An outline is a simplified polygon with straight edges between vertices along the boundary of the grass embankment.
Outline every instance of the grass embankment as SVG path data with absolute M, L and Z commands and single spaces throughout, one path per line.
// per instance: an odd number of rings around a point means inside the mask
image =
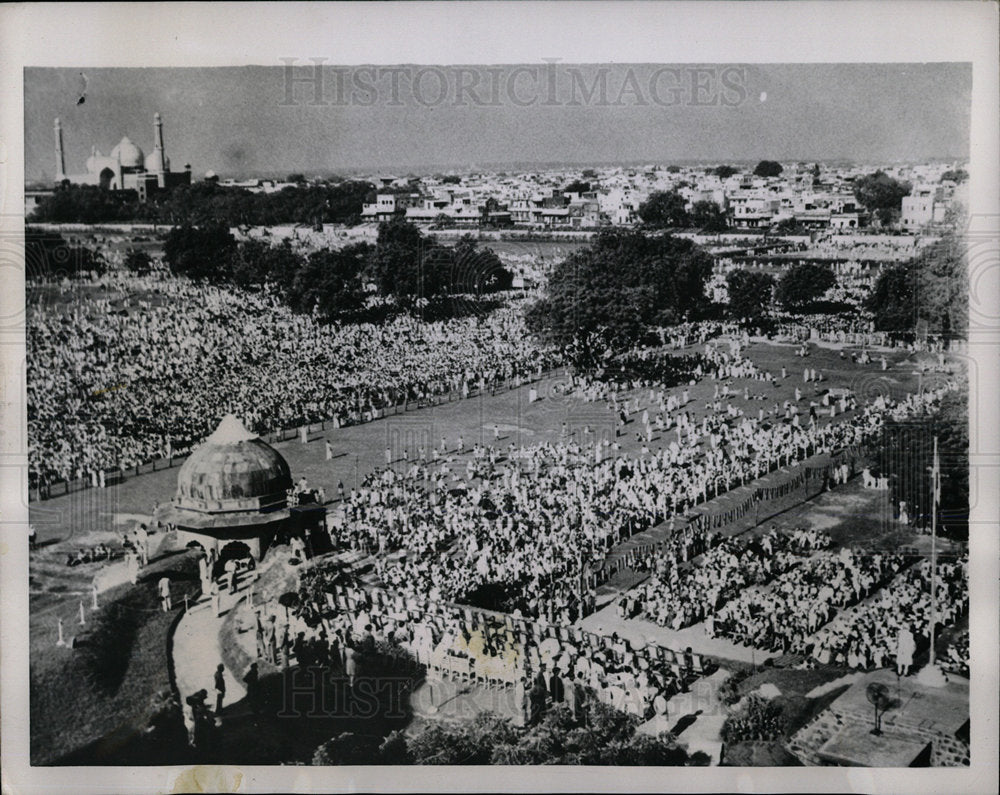
M 90 600 L 85 600 L 86 626 L 79 626 L 78 599 L 70 598 L 56 611 L 46 610 L 44 621 L 32 621 L 30 637 L 30 758 L 34 766 L 70 762 L 113 763 L 119 750 L 145 729 L 153 712 L 153 698 L 170 687 L 167 659 L 167 639 L 170 628 L 183 602 L 183 593 L 197 593 L 197 566 L 190 554 L 180 554 L 152 563 L 136 586 L 127 583 L 101 594 L 99 610 L 89 610 Z M 173 582 L 174 610 L 166 614 L 160 608 L 156 585 L 161 576 L 168 576 Z M 56 646 L 56 619 L 62 617 L 66 641 L 75 635 L 75 648 Z M 87 759 L 76 758 L 85 747 Z

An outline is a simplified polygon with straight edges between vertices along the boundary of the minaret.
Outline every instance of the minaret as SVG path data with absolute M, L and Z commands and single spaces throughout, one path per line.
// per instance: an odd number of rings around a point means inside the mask
M 166 159 L 163 140 L 162 121 L 159 112 L 154 113 L 154 132 L 155 152 L 159 154 L 158 161 L 162 170 L 166 171 Z
M 60 183 L 66 179 L 63 147 L 62 130 L 59 118 L 55 118 L 54 123 L 56 163 L 56 172 L 55 179 L 56 183 Z
M 162 120 L 158 111 L 154 115 L 154 152 L 153 161 L 156 167 L 155 171 L 157 178 L 158 187 L 162 189 L 166 187 L 165 182 L 166 180 L 165 173 L 168 169 L 163 141 Z

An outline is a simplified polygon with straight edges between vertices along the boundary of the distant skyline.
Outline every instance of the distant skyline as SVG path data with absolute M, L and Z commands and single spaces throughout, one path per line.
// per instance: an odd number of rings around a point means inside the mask
M 107 154 L 125 134 L 148 154 L 152 149 L 152 113 L 163 115 L 166 151 L 175 171 L 191 163 L 196 180 L 209 170 L 233 176 L 473 169 L 506 166 L 721 162 L 755 162 L 759 159 L 885 163 L 968 159 L 972 76 L 969 63 L 893 64 L 572 65 L 559 63 L 495 66 L 321 67 L 319 86 L 311 61 L 299 60 L 292 66 L 114 69 L 78 69 L 25 68 L 25 177 L 31 181 L 54 176 L 53 118 L 62 119 L 67 173 L 82 173 L 93 146 Z M 86 98 L 77 104 L 85 82 Z

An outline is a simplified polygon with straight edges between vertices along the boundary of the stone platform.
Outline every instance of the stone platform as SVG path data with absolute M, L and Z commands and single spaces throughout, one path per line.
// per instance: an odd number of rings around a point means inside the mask
M 966 727 L 969 721 L 969 688 L 967 680 L 955 676 L 942 688 L 922 687 L 912 676 L 897 678 L 892 670 L 879 670 L 859 677 L 825 710 L 791 738 L 788 748 L 806 764 L 878 767 L 925 766 L 961 766 L 970 764 Z M 873 681 L 887 686 L 890 702 L 882 716 L 880 737 L 870 733 L 874 725 L 874 708 L 867 698 L 866 687 Z

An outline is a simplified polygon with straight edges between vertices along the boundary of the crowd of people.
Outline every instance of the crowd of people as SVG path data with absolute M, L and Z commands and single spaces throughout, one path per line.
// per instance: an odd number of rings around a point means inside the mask
M 858 602 L 891 579 L 904 563 L 902 556 L 889 553 L 868 554 L 844 548 L 837 552 L 822 552 L 779 575 L 768 585 L 746 588 L 716 611 L 712 621 L 706 624 L 706 631 L 712 636 L 729 638 L 743 645 L 784 653 L 808 653 L 812 645 L 811 636 L 834 616 L 836 609 Z
M 410 595 L 470 603 L 568 623 L 585 614 L 593 601 L 594 569 L 613 546 L 637 532 L 684 513 L 697 504 L 773 469 L 813 454 L 873 440 L 887 417 L 899 419 L 931 408 L 948 387 L 910 396 L 897 403 L 882 396 L 843 422 L 829 423 L 762 420 L 732 409 L 705 416 L 701 424 L 676 411 L 676 438 L 654 453 L 645 447 L 639 456 L 627 455 L 611 439 L 549 442 L 518 448 L 476 447 L 463 468 L 423 451 L 406 470 L 378 469 L 346 497 L 336 529 L 337 541 L 378 553 L 377 572 L 385 584 Z M 385 553 L 406 550 L 402 557 Z
M 773 528 L 760 537 L 734 537 L 723 540 L 704 554 L 695 565 L 686 566 L 681 558 L 671 549 L 664 550 L 657 556 L 655 576 L 619 600 L 619 614 L 624 618 L 631 618 L 640 613 L 657 624 L 677 630 L 708 619 L 710 635 L 715 610 L 749 586 L 763 584 L 799 563 L 802 556 L 830 546 L 830 536 L 817 530 L 797 529 L 791 533 L 780 533 Z
M 961 676 L 968 677 L 970 660 L 969 649 L 969 631 L 965 630 L 957 634 L 948 645 L 941 661 L 945 669 Z
M 931 630 L 930 561 L 924 560 L 902 572 L 876 594 L 862 603 L 841 612 L 809 639 L 812 655 L 821 661 L 865 669 L 886 667 L 891 662 L 906 668 L 913 664 L 912 653 L 918 643 L 927 643 Z M 968 609 L 968 593 L 967 558 L 963 557 L 951 562 L 939 562 L 937 569 L 937 624 L 946 626 L 954 623 Z
M 465 395 L 533 376 L 558 362 L 557 353 L 532 343 L 518 311 L 510 305 L 483 316 L 426 323 L 405 314 L 379 324 L 320 324 L 310 316 L 294 314 L 271 295 L 203 285 L 164 275 L 133 276 L 116 273 L 89 282 L 74 295 L 73 311 L 40 300 L 30 305 L 27 329 L 29 469 L 31 484 L 87 479 L 99 486 L 105 470 L 125 469 L 186 452 L 206 437 L 222 414 L 236 412 L 254 432 L 261 432 L 327 420 L 345 424 L 369 420 L 388 407 L 450 393 Z
M 431 676 L 459 679 L 512 690 L 515 709 L 523 709 L 529 721 L 548 705 L 565 702 L 574 716 L 584 711 L 588 702 L 599 701 L 645 719 L 665 712 L 667 700 L 711 668 L 711 663 L 690 651 L 678 652 L 653 644 L 636 647 L 614 634 L 600 635 L 569 627 L 466 608 L 442 602 L 415 599 L 377 589 L 331 587 L 325 605 L 311 605 L 304 590 L 303 607 L 287 634 L 297 636 L 300 649 L 327 662 L 340 665 L 350 680 L 362 673 L 364 666 L 357 663 L 377 654 L 412 661 Z M 303 659 L 292 643 L 289 648 L 300 665 Z

